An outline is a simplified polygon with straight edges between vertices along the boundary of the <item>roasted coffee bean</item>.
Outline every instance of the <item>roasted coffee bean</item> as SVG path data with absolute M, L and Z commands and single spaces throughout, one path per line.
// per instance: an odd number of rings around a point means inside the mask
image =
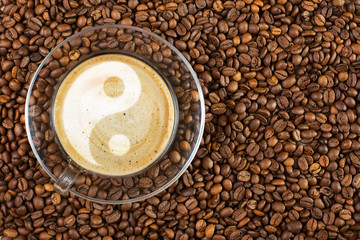
M 350 220 L 352 217 L 351 212 L 347 209 L 342 209 L 341 211 L 340 209 L 339 216 L 339 217 L 343 219 L 344 220 Z
M 239 59 L 241 63 L 245 65 L 249 65 L 251 62 L 251 57 L 247 54 L 242 53 L 241 55 L 240 53 Z
M 251 176 L 251 174 L 247 171 L 242 171 L 240 172 L 239 173 L 237 177 L 238 179 L 239 180 L 243 182 L 246 182 L 250 180 Z
M 119 211 L 115 211 L 109 215 L 107 215 L 105 219 L 106 219 L 106 222 L 111 223 L 117 222 L 120 218 L 121 217 L 121 213 Z
M 280 225 L 280 222 L 281 224 L 283 218 L 281 214 L 280 213 L 276 213 L 271 217 L 270 222 L 270 224 L 276 227 L 276 226 Z
M 291 232 L 296 234 L 299 233 L 300 233 L 301 229 L 302 231 L 303 226 L 301 222 L 299 221 L 292 221 L 287 224 L 286 225 L 287 230 Z
M 222 70 L 222 74 L 225 76 L 234 76 L 236 74 L 236 70 L 234 68 L 226 67 Z
M 139 179 L 139 186 L 143 188 L 148 188 L 152 187 L 153 183 L 152 179 L 148 178 L 149 177 L 146 177 Z
M 211 108 L 213 113 L 219 115 L 225 113 L 226 109 L 226 105 L 222 103 L 218 103 L 211 106 Z
M 318 225 L 317 220 L 316 220 L 312 218 L 307 222 L 306 226 L 309 232 L 310 231 L 314 231 L 316 230 Z
M 255 143 L 250 143 L 246 149 L 247 154 L 250 156 L 256 156 L 256 154 L 258 154 L 260 148 L 258 147 L 260 146 Z
M 303 207 L 308 208 L 312 208 L 314 203 L 314 200 L 312 198 L 308 197 L 304 197 L 300 199 L 300 203 Z
M 65 227 L 69 227 L 68 228 L 72 227 L 75 223 L 76 219 L 74 215 L 71 215 L 69 216 L 64 219 L 64 223 Z

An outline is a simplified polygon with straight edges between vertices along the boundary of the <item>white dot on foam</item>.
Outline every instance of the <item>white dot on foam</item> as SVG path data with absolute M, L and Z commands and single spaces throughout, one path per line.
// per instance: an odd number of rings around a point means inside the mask
M 109 147 L 112 153 L 116 154 L 117 155 L 123 155 L 127 153 L 129 151 L 130 147 L 130 141 L 127 136 L 120 134 L 116 134 L 118 135 L 113 135 L 109 141 Z

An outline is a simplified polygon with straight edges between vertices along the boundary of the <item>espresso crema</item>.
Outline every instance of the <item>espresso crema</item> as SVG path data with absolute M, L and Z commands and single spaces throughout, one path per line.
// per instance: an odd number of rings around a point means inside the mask
M 158 158 L 166 148 L 171 138 L 175 122 L 175 106 L 170 90 L 161 76 L 151 67 L 142 61 L 130 56 L 119 54 L 103 54 L 89 59 L 79 64 L 66 75 L 58 89 L 54 101 L 54 109 L 53 116 L 56 134 L 63 148 L 70 158 L 83 168 L 103 175 L 118 176 L 131 174 L 143 170 Z

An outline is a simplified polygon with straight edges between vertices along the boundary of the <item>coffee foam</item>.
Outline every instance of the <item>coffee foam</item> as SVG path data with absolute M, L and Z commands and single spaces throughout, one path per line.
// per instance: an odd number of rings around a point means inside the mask
M 56 132 L 63 148 L 70 158 L 85 169 L 102 174 L 114 176 L 132 174 L 145 168 L 160 156 L 170 140 L 175 121 L 174 106 L 171 94 L 163 79 L 157 72 L 142 61 L 126 55 L 114 54 L 104 54 L 89 59 L 81 63 L 66 76 L 60 86 L 56 95 L 54 105 L 54 121 Z

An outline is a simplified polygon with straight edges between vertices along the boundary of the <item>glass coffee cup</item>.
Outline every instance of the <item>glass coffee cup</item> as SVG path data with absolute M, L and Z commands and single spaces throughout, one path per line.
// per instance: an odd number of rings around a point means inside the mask
M 200 84 L 192 68 L 183 55 L 171 44 L 159 36 L 144 29 L 129 26 L 115 25 L 107 25 L 85 29 L 73 35 L 54 48 L 45 58 L 35 73 L 29 88 L 25 109 L 27 134 L 35 156 L 48 175 L 55 181 L 55 189 L 61 193 L 69 192 L 89 200 L 102 203 L 117 204 L 139 201 L 155 195 L 170 186 L 184 173 L 194 157 L 200 144 L 204 126 L 204 101 Z

